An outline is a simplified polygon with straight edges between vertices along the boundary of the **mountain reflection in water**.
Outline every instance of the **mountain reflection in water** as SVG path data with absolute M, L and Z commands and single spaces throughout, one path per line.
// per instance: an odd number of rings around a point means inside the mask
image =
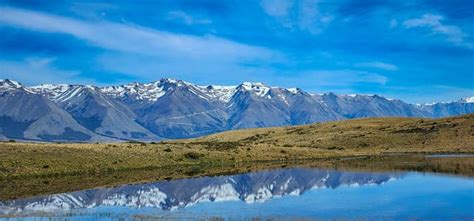
M 115 188 L 103 188 L 10 201 L 0 202 L 0 221 L 4 217 L 10 220 L 27 220 L 38 221 L 54 219 L 65 220 L 244 220 L 271 220 L 354 219 L 358 218 L 372 220 L 472 220 L 474 216 L 474 182 L 473 178 L 432 173 L 406 172 L 353 172 L 334 170 L 299 168 L 255 172 L 237 175 L 195 178 L 134 185 L 126 185 Z
M 227 176 L 207 177 L 166 181 L 146 184 L 126 185 L 115 188 L 104 188 L 73 192 L 33 198 L 16 200 L 3 203 L 1 210 L 5 214 L 33 211 L 50 212 L 80 208 L 91 208 L 103 206 L 117 206 L 139 208 L 148 207 L 166 210 L 173 210 L 193 205 L 202 202 L 237 201 L 243 201 L 247 203 L 263 202 L 275 197 L 279 197 L 287 195 L 299 195 L 310 189 L 323 188 L 336 188 L 342 185 L 350 186 L 377 185 L 403 177 L 403 173 L 376 173 L 354 172 L 344 172 L 333 170 L 324 170 L 300 168 L 256 172 Z

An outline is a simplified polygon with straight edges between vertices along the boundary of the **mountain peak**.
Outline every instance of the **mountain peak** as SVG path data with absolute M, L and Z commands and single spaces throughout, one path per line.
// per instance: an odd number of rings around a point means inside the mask
M 240 86 L 251 88 L 264 87 L 269 87 L 265 85 L 261 82 L 243 82 Z
M 166 83 L 170 83 L 175 84 L 179 82 L 182 82 L 182 80 L 171 78 L 162 78 L 161 77 L 160 82 Z
M 169 78 L 162 78 L 158 81 L 154 82 L 155 84 L 166 85 L 171 85 L 179 87 L 184 86 L 190 86 L 190 85 L 194 86 L 193 84 L 179 79 Z
M 0 79 L 0 89 L 18 89 L 23 87 L 19 82 L 7 79 Z
M 109 86 L 100 88 L 101 91 L 106 94 L 115 98 L 122 97 L 122 98 L 131 96 L 138 100 L 148 102 L 154 102 L 164 95 L 166 89 L 163 85 L 169 85 L 173 82 L 179 82 L 164 78 L 157 81 L 146 83 L 142 83 L 134 82 L 123 85 L 117 86 Z
M 241 90 L 247 91 L 251 91 L 261 97 L 265 96 L 269 91 L 270 89 L 271 88 L 267 86 L 260 82 L 243 82 L 242 84 L 237 87 Z
M 334 98 L 339 96 L 333 92 L 326 92 L 319 95 L 322 95 L 320 96 L 334 97 Z

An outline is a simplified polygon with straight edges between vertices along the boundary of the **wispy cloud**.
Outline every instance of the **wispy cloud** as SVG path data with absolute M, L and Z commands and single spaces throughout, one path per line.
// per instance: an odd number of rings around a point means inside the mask
M 308 32 L 314 34 L 320 34 L 323 29 L 334 19 L 334 16 L 329 13 L 324 13 L 319 7 L 319 1 L 309 0 L 296 1 L 290 0 L 261 0 L 261 6 L 264 12 L 268 15 L 274 18 L 284 27 L 288 28 L 292 30 L 298 30 Z
M 320 33 L 325 26 L 332 22 L 334 16 L 327 14 L 323 14 L 319 7 L 318 1 L 305 0 L 300 2 L 298 25 L 300 29 L 308 31 L 314 34 Z
M 249 59 L 268 59 L 277 53 L 264 48 L 252 46 L 231 41 L 210 35 L 204 36 L 198 36 L 184 35 L 167 32 L 129 24 L 124 24 L 108 22 L 90 22 L 26 10 L 4 7 L 0 7 L 0 23 L 24 28 L 37 31 L 68 34 L 84 40 L 96 46 L 112 50 L 141 54 L 169 59 L 190 59 L 228 61 L 237 61 Z
M 360 67 L 373 68 L 380 69 L 388 71 L 394 71 L 398 70 L 398 68 L 397 66 L 393 64 L 376 61 L 372 61 L 374 62 L 364 62 L 355 64 L 356 67 Z
M 452 25 L 447 25 L 440 22 L 444 19 L 441 15 L 425 14 L 422 17 L 405 20 L 403 24 L 406 28 L 427 28 L 434 34 L 439 34 L 445 36 L 447 40 L 457 45 L 472 48 L 474 47 L 473 44 L 465 41 L 467 34 L 462 31 L 459 27 Z
M 210 35 L 198 36 L 179 34 L 134 25 L 101 21 L 97 22 L 84 21 L 55 15 L 8 7 L 0 7 L 0 25 L 6 25 L 41 32 L 67 34 L 79 39 L 92 46 L 105 49 L 94 58 L 98 69 L 131 76 L 145 80 L 154 80 L 170 73 L 174 76 L 178 74 L 194 75 L 194 79 L 203 74 L 209 77 L 219 75 L 223 73 L 237 75 L 241 73 L 252 73 L 256 68 L 243 65 L 245 63 L 255 63 L 261 66 L 284 59 L 284 55 L 279 52 L 265 48 L 245 44 Z M 22 63 L 17 63 L 16 71 L 26 74 L 27 69 L 22 68 Z M 11 62 L 8 66 L 9 73 L 15 73 Z M 31 69 L 32 73 L 42 73 L 37 71 Z M 53 73 L 52 69 L 43 71 Z M 94 76 L 97 81 L 101 76 Z M 60 74 L 69 75 L 61 72 Z

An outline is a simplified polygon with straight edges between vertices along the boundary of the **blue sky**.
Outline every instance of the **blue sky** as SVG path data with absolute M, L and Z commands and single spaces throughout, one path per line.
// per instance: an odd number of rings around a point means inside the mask
M 96 1 L 0 1 L 0 78 L 11 78 L 28 85 L 43 83 L 70 83 L 112 85 L 134 81 L 147 82 L 166 77 L 177 78 L 199 84 L 216 84 L 235 85 L 245 81 L 259 81 L 272 86 L 299 87 L 311 92 L 324 92 L 378 94 L 411 102 L 448 101 L 474 95 L 474 4 L 473 0 L 414 0 L 410 1 L 370 0 L 298 0 L 207 0 L 119 1 L 103 3 Z

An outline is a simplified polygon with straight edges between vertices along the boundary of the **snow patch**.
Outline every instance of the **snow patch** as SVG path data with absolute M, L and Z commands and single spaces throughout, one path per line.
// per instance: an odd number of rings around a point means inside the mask
M 113 206 L 123 206 L 140 208 L 143 207 L 162 208 L 166 201 L 167 197 L 166 193 L 162 192 L 159 188 L 153 188 L 148 190 L 140 190 L 133 194 L 117 194 L 113 195 L 102 201 L 102 205 Z
M 299 90 L 298 88 L 288 88 L 287 90 L 292 93 L 295 94 L 296 94 L 300 91 Z
M 83 203 L 80 200 L 69 194 L 57 194 L 50 197 L 44 199 L 40 201 L 36 201 L 25 205 L 24 210 L 29 211 L 35 211 L 48 212 L 62 210 L 68 210 L 74 208 L 79 208 L 83 207 Z
M 230 201 L 237 201 L 241 198 L 239 198 L 239 194 L 235 189 L 232 184 L 228 183 L 223 184 L 215 186 L 209 186 L 202 189 L 198 192 L 193 195 L 190 199 L 190 203 L 186 206 L 190 206 L 200 202 L 209 202 L 213 201 L 217 202 Z
M 256 193 L 247 195 L 244 200 L 245 200 L 246 203 L 262 203 L 272 198 L 273 194 L 272 193 L 267 187 L 263 187 L 259 189 L 258 189 Z
M 206 86 L 196 86 L 197 89 L 211 98 L 211 99 L 220 101 L 226 103 L 230 101 L 232 97 L 235 93 L 237 88 L 237 86 L 229 86 L 213 85 L 210 85 Z
M 241 88 L 246 91 L 250 91 L 261 97 L 264 97 L 270 91 L 270 87 L 264 85 L 263 83 L 259 82 L 254 83 L 250 82 L 245 82 L 241 84 Z
M 465 103 L 474 103 L 474 96 L 470 97 L 462 98 L 460 101 L 460 102 Z
M 119 98 L 132 97 L 138 100 L 149 102 L 154 102 L 166 94 L 166 92 L 164 89 L 163 83 L 167 82 L 170 83 L 176 82 L 173 80 L 169 81 L 159 81 L 148 83 L 143 84 L 134 82 L 129 84 L 118 86 L 110 86 L 99 89 L 104 93 L 115 98 Z

